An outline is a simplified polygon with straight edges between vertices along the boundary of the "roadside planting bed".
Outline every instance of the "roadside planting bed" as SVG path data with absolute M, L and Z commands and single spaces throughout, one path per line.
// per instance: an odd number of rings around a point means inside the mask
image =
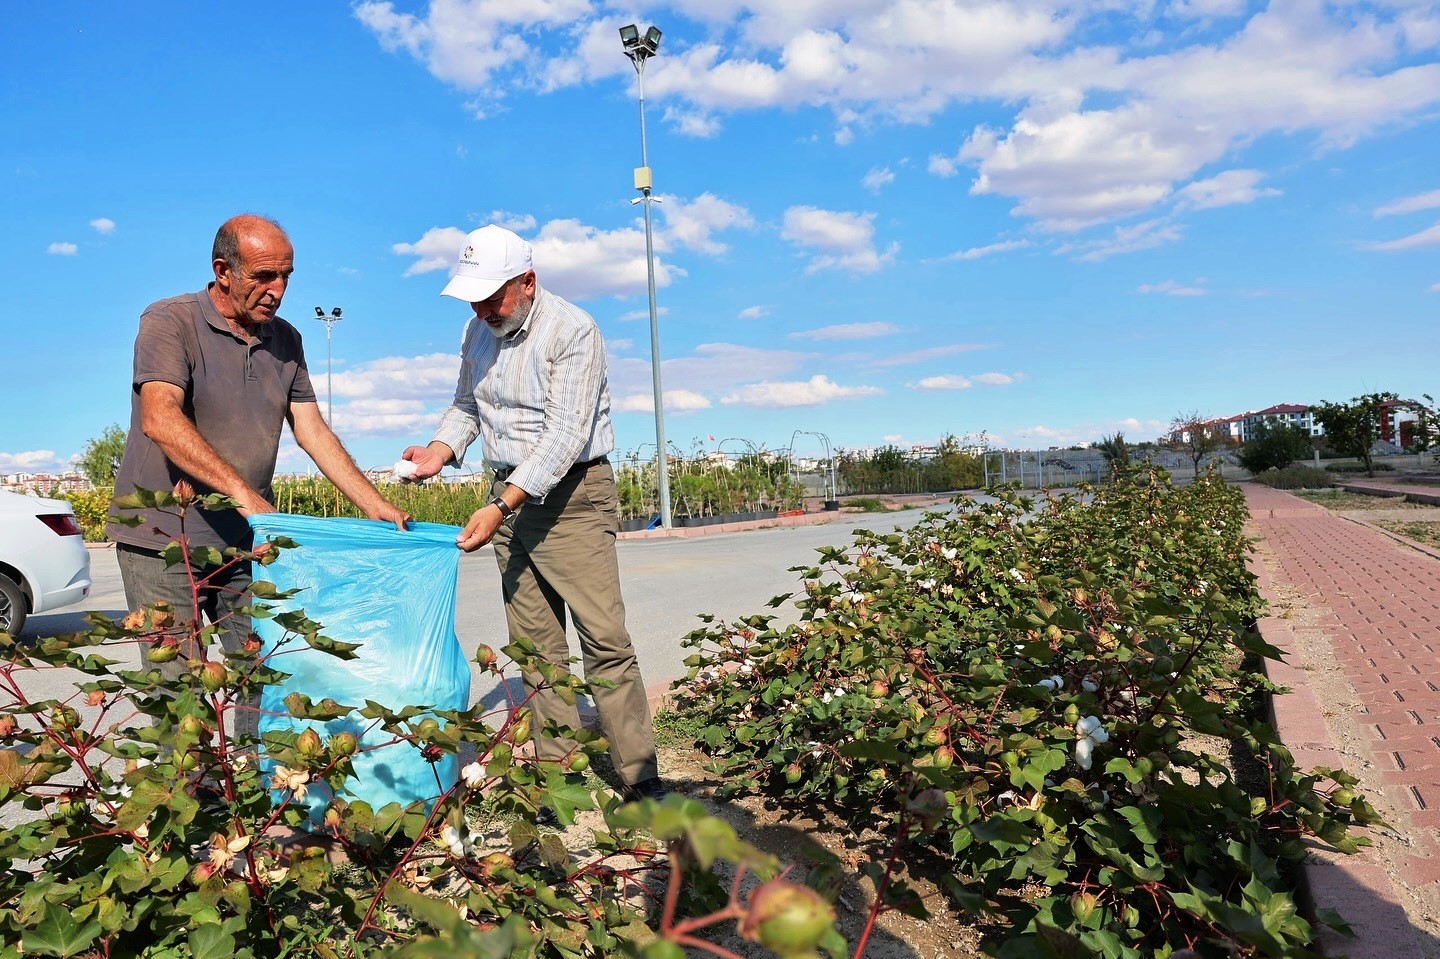
M 797 812 L 822 808 L 860 831 L 882 830 L 865 866 L 880 893 L 873 910 L 926 911 L 903 882 L 907 862 L 941 862 L 950 897 L 993 929 L 985 948 L 1001 956 L 1305 956 L 1315 929 L 1296 909 L 1287 867 L 1317 843 L 1352 852 L 1366 841 L 1352 831 L 1377 819 L 1343 770 L 1299 770 L 1262 717 L 1270 687 L 1259 663 L 1278 654 L 1252 630 L 1262 606 L 1247 568 L 1242 494 L 1211 477 L 1177 489 L 1162 472 L 1139 470 L 1103 487 L 1038 504 L 1010 493 L 987 505 L 963 500 L 903 533 L 857 532 L 853 548 L 825 550 L 815 567 L 801 570 L 800 622 L 778 629 L 765 614 L 692 632 L 691 676 L 677 697 L 728 796 L 757 793 Z

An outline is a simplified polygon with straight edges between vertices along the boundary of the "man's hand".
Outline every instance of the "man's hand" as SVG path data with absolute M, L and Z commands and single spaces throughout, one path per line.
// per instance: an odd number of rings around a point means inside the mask
M 411 515 L 387 501 L 383 501 L 380 505 L 367 512 L 368 518 L 393 522 L 399 531 L 405 531 L 412 519 Z
M 234 497 L 239 505 L 237 511 L 242 516 L 247 517 L 253 514 L 273 513 L 278 511 L 272 504 L 256 493 L 248 490 L 239 497 Z
M 490 541 L 504 520 L 500 512 L 495 506 L 487 505 L 474 512 L 465 526 L 457 537 L 457 546 L 468 553 L 483 546 Z
M 443 444 L 433 443 L 427 446 L 410 446 L 403 451 L 401 459 L 415 463 L 416 470 L 411 476 L 402 478 L 402 482 L 418 482 L 438 474 L 444 466 L 454 458 L 453 452 L 435 448 Z

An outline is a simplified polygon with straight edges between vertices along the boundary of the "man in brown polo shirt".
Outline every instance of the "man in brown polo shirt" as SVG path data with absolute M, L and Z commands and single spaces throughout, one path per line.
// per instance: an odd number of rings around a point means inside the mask
M 391 521 L 403 530 L 410 516 L 384 499 L 355 464 L 321 414 L 306 368 L 300 333 L 277 313 L 293 269 L 293 247 L 279 224 L 260 216 L 242 215 L 228 220 L 217 232 L 212 252 L 213 281 L 202 290 L 153 303 L 144 311 L 135 343 L 131 422 L 114 492 L 120 497 L 140 488 L 168 492 L 183 478 L 199 493 L 220 492 L 239 502 L 240 512 L 190 509 L 182 530 L 189 546 L 249 548 L 251 537 L 245 515 L 275 511 L 270 498 L 282 424 L 288 422 L 297 442 L 344 495 L 371 518 Z M 164 600 L 180 618 L 188 619 L 194 610 L 189 578 L 183 565 L 167 568 L 159 551 L 182 535 L 179 517 L 155 509 L 140 511 L 146 521 L 136 527 L 114 522 L 117 516 L 136 513 L 113 508 L 107 532 L 115 542 L 128 605 L 133 609 Z M 222 625 L 220 637 L 225 650 L 237 650 L 249 628 L 248 619 L 229 613 L 250 582 L 248 563 L 240 563 L 208 583 L 199 599 L 204 618 Z M 258 716 L 252 702 L 239 710 L 235 726 L 240 735 L 255 735 Z M 186 669 L 184 654 L 164 667 L 176 677 Z

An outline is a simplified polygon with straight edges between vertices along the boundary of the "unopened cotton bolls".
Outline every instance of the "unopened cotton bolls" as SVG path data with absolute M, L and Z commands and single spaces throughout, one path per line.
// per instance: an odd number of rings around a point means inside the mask
M 414 476 L 418 469 L 417 465 L 412 461 L 402 459 L 394 464 L 390 472 L 399 479 L 406 479 Z

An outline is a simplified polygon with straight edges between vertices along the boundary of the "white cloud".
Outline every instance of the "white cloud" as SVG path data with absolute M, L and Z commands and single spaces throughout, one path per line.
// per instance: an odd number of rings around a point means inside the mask
M 896 176 L 888 167 L 872 169 L 863 177 L 861 183 L 867 189 L 877 192 L 882 188 L 894 182 Z
M 99 233 L 103 235 L 108 235 L 114 232 L 116 228 L 116 223 L 112 219 L 101 217 L 89 221 L 89 225 Z
M 689 389 L 663 390 L 665 413 L 682 414 L 710 408 L 712 404 L 710 400 L 701 394 Z M 618 397 L 612 402 L 612 409 L 618 413 L 654 413 L 654 397 L 653 389 L 649 392 L 637 392 Z
M 1200 20 L 1236 16 L 1244 13 L 1247 8 L 1247 0 L 1177 0 L 1168 6 L 1167 11 L 1169 15 L 1180 18 L 1188 18 Z
M 810 330 L 791 332 L 786 338 L 824 341 L 837 340 L 855 340 L 891 336 L 900 332 L 900 328 L 889 322 L 872 322 L 864 323 L 838 324 Z
M 1265 176 L 1261 171 L 1250 169 L 1237 169 L 1223 172 L 1211 178 L 1192 182 L 1177 192 L 1177 207 L 1181 209 L 1205 209 L 1230 205 L 1251 203 L 1260 198 L 1281 195 L 1281 191 L 1273 188 L 1259 188 L 1258 183 Z
M 549 221 L 530 239 L 536 271 L 543 285 L 568 298 L 582 300 L 608 295 L 622 297 L 642 292 L 647 288 L 647 270 L 644 232 L 638 226 L 607 231 L 586 225 L 573 218 Z M 415 243 L 397 243 L 391 248 L 396 254 L 419 257 L 405 272 L 406 277 L 453 267 L 467 232 L 455 227 L 437 227 L 430 229 Z M 667 265 L 656 255 L 655 278 L 657 288 L 669 285 L 673 275 L 683 275 L 683 271 Z
M 78 253 L 78 248 L 76 244 L 69 242 L 57 241 L 49 244 L 47 248 L 47 253 L 52 255 L 65 256 L 74 256 Z
M 739 312 L 738 318 L 748 320 L 759 319 L 771 314 L 771 307 L 760 305 L 756 305 L 744 309 Z
M 823 375 L 816 375 L 805 381 L 775 382 L 760 382 L 747 385 L 721 398 L 722 404 L 761 408 L 788 408 L 821 406 L 834 400 L 858 398 L 883 394 L 883 390 L 869 386 L 846 387 L 838 385 Z
M 968 261 L 991 255 L 1027 248 L 1033 244 L 1027 240 L 1012 240 L 998 242 L 988 245 L 961 250 L 943 257 L 943 261 Z
M 681 134 L 699 139 L 711 139 L 720 132 L 721 124 L 713 115 L 704 112 L 687 110 L 671 105 L 664 110 L 663 119 L 672 125 Z
M 1379 217 L 1404 214 L 1440 207 L 1440 190 L 1435 190 L 1400 199 L 1380 207 L 1374 211 L 1374 216 Z
M 873 239 L 875 214 L 825 210 L 809 206 L 794 206 L 785 211 L 782 237 L 799 246 L 826 251 L 812 256 L 807 268 L 807 274 L 830 268 L 859 273 L 873 273 L 892 262 L 900 247 L 893 243 L 883 254 L 876 250 Z
M 723 254 L 728 247 L 712 238 L 712 233 L 733 228 L 752 228 L 755 220 L 744 207 L 729 202 L 707 192 L 691 201 L 676 197 L 668 197 L 662 208 L 665 221 L 665 231 L 668 239 L 681 246 L 711 255 Z
M 870 362 L 871 366 L 886 367 L 904 365 L 962 353 L 986 349 L 990 347 L 978 344 L 954 344 L 925 348 L 918 350 L 895 355 L 887 358 L 875 359 Z
M 1400 251 L 1440 245 L 1440 222 L 1429 228 L 1395 240 L 1361 244 L 1361 249 L 1377 251 Z
M 1195 285 L 1187 286 L 1168 279 L 1159 283 L 1153 284 L 1141 284 L 1138 288 L 1138 292 L 1145 294 L 1164 294 L 1174 296 L 1204 296 L 1208 291 L 1201 285 Z
M 642 320 L 648 320 L 650 315 L 648 304 L 644 308 L 635 310 L 629 311 L 620 315 L 617 319 L 622 322 L 632 322 Z M 664 306 L 657 305 L 656 310 L 657 317 L 662 317 L 669 314 L 669 308 Z
M 370 398 L 335 405 L 333 429 L 345 440 L 361 437 L 398 437 L 409 438 L 415 442 L 422 442 L 432 434 L 439 422 L 442 409 L 437 409 L 417 400 Z M 403 445 L 397 444 L 394 460 L 398 458 Z M 321 389 L 321 411 L 327 407 Z M 453 392 L 453 381 L 450 386 Z
M 427 402 L 448 404 L 453 395 L 459 370 L 458 350 L 454 353 L 435 353 L 416 356 L 401 356 L 387 357 L 360 364 L 351 369 L 333 374 L 334 396 L 352 400 L 419 400 Z M 326 391 L 326 377 L 323 370 L 311 369 L 311 380 L 322 400 Z M 457 325 L 457 345 L 461 331 Z
M 914 388 L 923 391 L 951 391 L 969 389 L 973 385 L 971 380 L 963 376 L 948 374 L 924 378 L 917 383 Z
M 708 343 L 697 346 L 691 355 L 676 357 L 666 352 L 662 341 L 662 382 L 670 384 L 684 383 L 688 389 L 704 394 L 714 394 L 730 389 L 737 383 L 781 377 L 800 369 L 807 360 L 807 355 L 799 352 L 768 349 L 724 343 Z M 614 358 L 609 366 L 609 378 L 612 397 L 653 391 L 652 371 L 647 350 L 645 357 Z
M 505 92 L 494 76 L 511 74 L 517 64 L 529 66 L 531 84 L 551 66 L 532 43 L 539 28 L 570 30 L 573 23 L 584 19 L 592 12 L 589 0 L 530 0 L 523 4 L 494 3 L 489 0 L 432 0 L 424 16 L 397 12 L 391 2 L 362 2 L 353 7 L 356 18 L 376 36 L 384 50 L 405 53 L 419 60 L 438 79 L 479 95 L 471 107 L 482 117 Z M 588 60 L 571 55 L 554 65 L 570 83 L 588 77 Z
M 58 472 L 66 467 L 53 450 L 32 450 L 12 453 L 0 451 L 0 472 Z
M 1183 234 L 1183 230 L 1179 225 L 1164 219 L 1151 219 L 1127 226 L 1117 227 L 1109 237 L 1091 241 L 1067 243 L 1057 248 L 1056 253 L 1063 255 L 1074 255 L 1079 260 L 1085 262 L 1100 262 L 1112 256 L 1154 248 L 1179 240 Z
M 467 232 L 455 227 L 435 227 L 426 231 L 421 238 L 413 243 L 398 243 L 391 245 L 394 254 L 419 257 L 405 271 L 404 276 L 412 276 L 440 270 L 451 270 L 456 264 L 458 255 L 463 246 Z
M 926 377 L 914 384 L 913 388 L 922 391 L 948 391 L 969 389 L 976 384 L 991 386 L 1000 386 L 1009 385 L 1015 382 L 1015 377 L 1000 372 L 988 372 L 971 377 L 962 376 L 957 374 L 949 374 Z
M 528 214 L 519 214 L 501 210 L 494 210 L 487 216 L 485 223 L 497 225 L 516 233 L 525 233 L 534 229 L 537 222 L 535 216 Z
M 541 283 L 567 298 L 582 300 L 606 296 L 624 297 L 644 292 L 647 288 L 647 267 L 644 231 L 637 227 L 607 231 L 585 225 L 573 218 L 549 221 L 531 241 L 536 269 Z M 673 275 L 684 275 L 683 271 L 662 261 L 657 251 L 655 262 L 655 282 L 657 287 L 669 286 Z
M 1440 43 L 1440 20 L 1423 0 L 1351 4 L 1280 1 L 1257 8 L 1240 0 L 1175 0 L 1166 6 L 1116 2 L 1032 4 L 954 0 L 806 0 L 782 4 L 758 0 L 672 0 L 663 6 L 701 24 L 697 43 L 671 37 L 646 71 L 646 92 L 664 107 L 666 120 L 691 136 L 712 136 L 723 115 L 749 110 L 815 107 L 834 113 L 833 141 L 842 146 L 889 123 L 927 123 L 955 103 L 1020 104 L 1017 115 L 968 132 L 955 152 L 930 156 L 929 171 L 943 177 L 974 167 L 972 193 L 1010 198 L 1016 215 L 1035 219 L 1048 230 L 1067 231 L 1152 210 L 1203 169 L 1271 136 L 1313 135 L 1320 147 L 1344 147 L 1370 135 L 1426 115 L 1440 103 L 1440 65 L 1427 55 Z M 431 0 L 422 15 L 399 12 L 395 3 L 368 0 L 355 6 L 355 15 L 385 49 L 413 57 L 443 81 L 475 95 L 473 108 L 482 115 L 513 90 L 545 92 L 631 73 L 616 49 L 615 29 L 622 21 L 594 0 L 537 0 L 517 5 L 485 0 Z M 1247 202 L 1263 194 L 1204 192 L 1197 198 Z
M 1428 288 L 1428 292 L 1436 293 L 1440 293 L 1440 283 L 1435 283 Z

